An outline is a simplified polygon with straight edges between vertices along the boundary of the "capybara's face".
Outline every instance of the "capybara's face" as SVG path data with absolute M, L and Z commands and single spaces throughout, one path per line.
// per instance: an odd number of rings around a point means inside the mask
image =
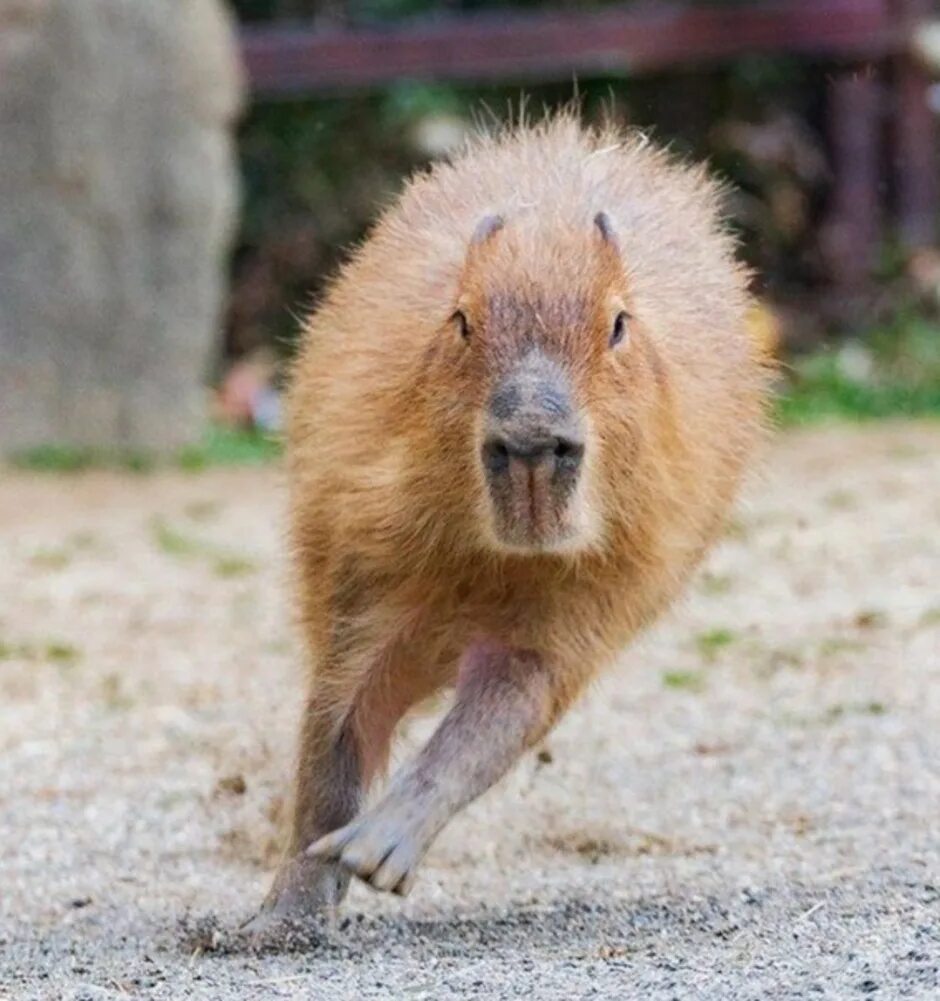
M 475 470 L 481 535 L 492 549 L 518 553 L 579 552 L 602 544 L 608 514 L 617 502 L 610 491 L 629 489 L 621 479 L 632 447 L 631 388 L 644 373 L 631 362 L 631 309 L 622 261 L 606 217 L 601 215 L 573 237 L 567 228 L 563 240 L 534 226 L 515 228 L 512 220 L 492 216 L 482 221 L 470 246 L 453 313 L 442 331 L 449 348 L 439 356 L 449 370 L 439 378 L 458 383 L 445 413 L 460 449 L 468 450 L 463 466 Z

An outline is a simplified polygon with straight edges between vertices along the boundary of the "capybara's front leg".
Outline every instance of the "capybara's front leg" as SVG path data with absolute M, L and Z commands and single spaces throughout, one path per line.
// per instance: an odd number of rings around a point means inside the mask
M 499 781 L 526 748 L 539 740 L 553 721 L 562 700 L 551 673 L 539 654 L 490 643 L 477 643 L 468 650 L 460 666 L 455 703 L 418 757 L 395 776 L 381 800 L 358 818 L 316 841 L 307 852 L 313 860 L 337 862 L 378 889 L 406 894 L 412 885 L 417 866 L 435 837 L 455 813 Z

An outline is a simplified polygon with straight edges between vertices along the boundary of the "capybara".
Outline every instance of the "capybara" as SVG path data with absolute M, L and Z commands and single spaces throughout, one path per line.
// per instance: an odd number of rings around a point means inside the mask
M 342 899 L 352 873 L 379 889 L 407 894 L 424 853 L 453 815 L 499 780 L 525 751 L 541 740 L 582 691 L 676 595 L 721 528 L 748 459 L 763 434 L 766 382 L 764 361 L 747 334 L 748 278 L 720 212 L 720 189 L 702 168 L 680 164 L 637 132 L 582 127 L 576 114 L 566 113 L 475 140 L 462 154 L 414 178 L 342 270 L 309 323 L 293 373 L 287 432 L 296 587 L 311 666 L 301 737 L 290 848 L 263 908 L 268 916 L 304 917 Z M 364 792 L 384 770 L 396 725 L 411 707 L 448 685 L 456 687 L 452 706 L 423 750 L 395 775 L 375 805 L 363 807 Z

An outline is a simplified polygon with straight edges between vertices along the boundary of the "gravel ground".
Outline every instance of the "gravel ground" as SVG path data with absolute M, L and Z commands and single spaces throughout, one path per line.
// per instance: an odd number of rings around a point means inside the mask
M 266 889 L 276 857 L 299 690 L 299 664 L 282 585 L 278 470 L 123 476 L 97 473 L 63 478 L 0 472 L 0 998 L 149 998 L 639 999 L 940 998 L 940 426 L 899 425 L 787 435 L 772 450 L 767 469 L 683 605 L 624 657 L 623 662 L 503 784 L 460 817 L 438 842 L 409 901 L 381 898 L 357 885 L 340 914 L 305 936 L 251 950 L 235 931 Z M 400 751 L 407 755 L 434 725 L 427 716 L 408 723 Z

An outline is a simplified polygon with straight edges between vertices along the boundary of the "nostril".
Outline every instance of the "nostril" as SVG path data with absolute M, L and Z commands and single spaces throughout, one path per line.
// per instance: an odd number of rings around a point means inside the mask
M 555 457 L 562 463 L 568 465 L 575 465 L 580 462 L 584 451 L 583 443 L 566 438 L 558 438 L 555 445 L 554 452 Z
M 504 472 L 509 466 L 510 453 L 506 442 L 497 438 L 493 438 L 486 441 L 483 447 L 483 459 L 485 467 L 492 473 Z

